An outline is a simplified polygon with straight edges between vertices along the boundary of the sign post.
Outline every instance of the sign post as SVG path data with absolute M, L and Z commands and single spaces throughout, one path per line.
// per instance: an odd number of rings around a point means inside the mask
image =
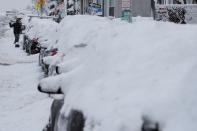
M 88 9 L 88 13 L 92 15 L 103 16 L 104 15 L 103 8 L 104 8 L 103 5 L 103 0 L 94 0 L 90 2 L 89 5 Z

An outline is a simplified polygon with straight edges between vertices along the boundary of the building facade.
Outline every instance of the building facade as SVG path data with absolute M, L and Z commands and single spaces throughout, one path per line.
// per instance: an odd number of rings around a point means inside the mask
M 104 10 L 105 16 L 113 16 L 118 18 L 121 17 L 122 12 L 125 8 L 125 7 L 130 9 L 131 11 L 132 16 L 137 16 L 150 17 L 151 15 L 151 0 L 105 0 L 104 4 L 105 6 L 104 5 L 105 12 Z
M 155 3 L 162 4 L 197 4 L 197 0 L 154 0 L 157 2 Z
M 125 8 L 125 7 L 130 10 L 131 10 L 132 16 L 137 16 L 150 17 L 151 15 L 151 0 L 81 0 L 81 14 L 86 14 L 91 5 L 92 2 L 94 6 L 98 6 L 94 8 L 101 8 L 100 11 L 103 12 L 98 15 L 100 15 L 102 14 L 102 16 L 112 16 L 117 18 L 121 17 L 122 13 L 122 12 Z M 92 9 L 94 12 L 94 10 L 98 10 L 100 9 Z
M 151 0 L 54 0 L 56 1 L 63 1 L 66 9 L 67 15 L 71 15 L 68 13 L 71 12 L 71 14 L 85 14 L 95 15 L 108 17 L 110 16 L 114 17 L 119 18 L 122 16 L 122 12 L 125 10 L 130 10 L 133 17 L 134 16 L 151 17 Z M 74 9 L 73 13 L 72 12 L 69 8 Z M 55 1 L 53 0 L 52 0 L 53 3 Z M 51 7 L 52 6 L 48 7 L 51 8 Z M 62 2 L 57 2 L 60 3 Z M 56 7 L 55 5 L 54 7 Z

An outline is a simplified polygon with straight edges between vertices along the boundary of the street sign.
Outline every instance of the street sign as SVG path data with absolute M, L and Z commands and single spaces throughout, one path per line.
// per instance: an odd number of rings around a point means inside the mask
M 95 0 L 97 1 L 93 1 L 92 3 L 89 3 L 89 5 L 87 9 L 87 12 L 92 15 L 102 16 L 104 12 L 103 11 L 103 1 L 101 0 Z
M 130 9 L 131 7 L 131 0 L 122 0 L 122 8 L 125 9 Z

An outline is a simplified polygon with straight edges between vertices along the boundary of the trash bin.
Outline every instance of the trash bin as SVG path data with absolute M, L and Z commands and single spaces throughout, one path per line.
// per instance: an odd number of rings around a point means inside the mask
M 131 10 L 124 10 L 122 11 L 122 15 L 121 19 L 129 22 L 130 24 L 132 21 L 132 19 Z

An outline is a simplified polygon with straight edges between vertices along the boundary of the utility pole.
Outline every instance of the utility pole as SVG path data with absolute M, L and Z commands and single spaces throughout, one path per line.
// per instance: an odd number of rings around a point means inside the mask
M 106 15 L 108 18 L 109 14 L 109 0 L 106 0 Z

